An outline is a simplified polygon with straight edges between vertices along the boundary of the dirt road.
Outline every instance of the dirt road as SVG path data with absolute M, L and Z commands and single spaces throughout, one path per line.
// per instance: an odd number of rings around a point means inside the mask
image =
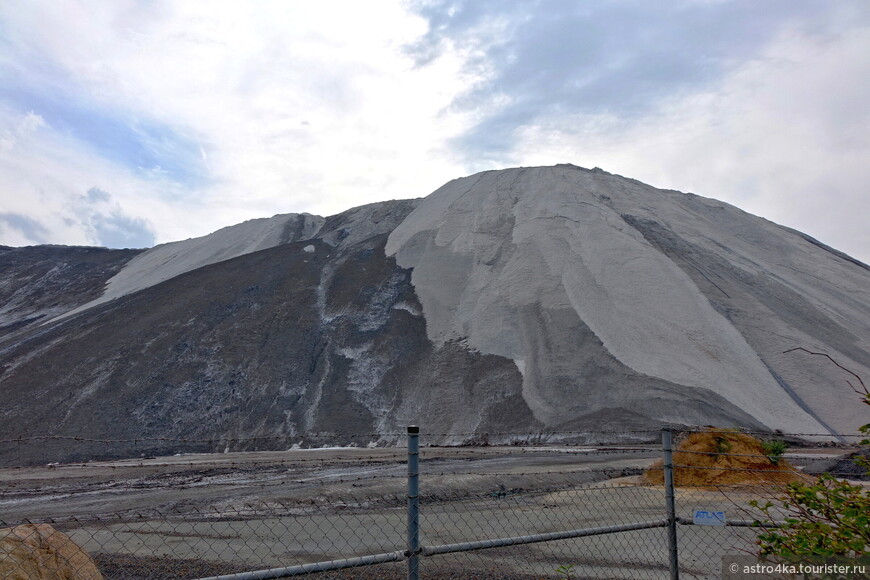
M 33 467 L 0 469 L 0 518 L 6 522 L 136 511 L 186 511 L 255 500 L 290 503 L 320 498 L 373 497 L 403 493 L 406 474 L 405 449 L 325 449 L 216 454 L 188 454 L 171 457 Z M 424 493 L 441 493 L 455 489 L 488 490 L 487 486 L 528 487 L 532 482 L 589 481 L 621 474 L 623 470 L 644 467 L 658 455 L 657 450 L 638 447 L 600 449 L 531 447 L 525 448 L 493 447 L 489 448 L 425 448 L 421 450 L 421 488 Z

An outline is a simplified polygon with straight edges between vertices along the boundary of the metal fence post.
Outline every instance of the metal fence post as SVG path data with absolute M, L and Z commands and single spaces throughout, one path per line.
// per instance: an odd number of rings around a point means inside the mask
M 408 439 L 408 458 L 407 463 L 408 475 L 407 530 L 408 580 L 419 580 L 419 554 L 420 550 L 419 537 L 419 427 L 412 425 L 407 427 Z
M 679 580 L 679 565 L 677 547 L 677 533 L 676 529 L 677 523 L 675 504 L 674 471 L 672 450 L 672 430 L 670 426 L 663 426 L 662 431 L 663 465 L 667 521 L 668 546 L 670 578 L 674 580 Z

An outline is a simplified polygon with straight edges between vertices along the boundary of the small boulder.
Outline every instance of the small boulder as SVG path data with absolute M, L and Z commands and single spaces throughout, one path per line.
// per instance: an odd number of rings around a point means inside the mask
M 4 580 L 104 580 L 102 575 L 89 555 L 68 536 L 47 524 L 24 524 L 11 528 L 0 529 L 0 577 Z

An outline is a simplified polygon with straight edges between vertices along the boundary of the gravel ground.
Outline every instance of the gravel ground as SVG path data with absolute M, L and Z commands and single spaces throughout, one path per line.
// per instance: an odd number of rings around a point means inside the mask
M 402 451 L 355 449 L 188 456 L 93 464 L 0 470 L 0 512 L 9 524 L 24 519 L 53 522 L 94 556 L 107 580 L 182 580 L 368 554 L 393 552 L 405 543 L 405 465 Z M 585 450 L 574 448 L 518 448 L 434 449 L 421 450 L 421 543 L 426 546 L 664 519 L 663 489 L 642 484 L 635 474 L 658 457 L 656 450 L 630 449 Z M 667 578 L 665 529 L 652 529 L 422 558 L 421 574 L 424 579 L 526 580 L 563 577 L 555 571 L 561 566 L 574 566 L 571 578 Z M 754 533 L 747 528 L 680 527 L 680 561 L 685 578 L 719 578 L 721 555 L 752 551 Z M 745 519 L 747 503 L 758 491 L 729 489 L 697 490 L 677 490 L 677 515 L 690 519 L 694 508 L 726 510 L 730 519 Z M 405 562 L 311 575 L 323 579 L 405 579 Z

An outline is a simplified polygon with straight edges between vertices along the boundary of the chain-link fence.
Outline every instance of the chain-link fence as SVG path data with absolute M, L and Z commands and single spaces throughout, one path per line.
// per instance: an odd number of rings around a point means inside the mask
M 419 578 L 504 579 L 585 578 L 673 578 L 675 573 L 694 578 L 719 578 L 723 555 L 755 553 L 758 528 L 750 525 L 762 516 L 749 501 L 778 497 L 787 478 L 827 470 L 853 477 L 841 446 L 796 447 L 807 438 L 779 435 L 793 444 L 783 456 L 776 445 L 748 452 L 730 431 L 701 430 L 673 433 L 673 455 L 663 454 L 660 432 L 620 434 L 619 444 L 603 445 L 610 433 L 488 437 L 500 445 L 428 447 L 423 433 L 418 464 L 410 463 L 405 448 L 338 448 L 174 456 L 0 469 L 0 580 L 51 578 L 45 570 L 56 570 L 57 577 L 113 580 L 194 579 L 237 575 L 236 579 L 280 577 L 305 573 L 317 578 L 407 578 L 410 560 L 418 562 Z M 674 513 L 668 513 L 666 474 L 673 476 Z M 670 529 L 676 529 L 676 545 L 668 541 Z M 677 571 L 670 568 L 674 552 L 679 562 Z M 412 527 L 417 543 L 408 544 Z M 410 513 L 415 499 L 418 512 Z
M 675 486 L 679 573 L 686 578 L 723 578 L 723 557 L 734 558 L 759 554 L 759 534 L 778 527 L 788 515 L 784 507 L 786 486 L 791 483 L 812 484 L 822 472 L 838 478 L 868 478 L 866 472 L 855 459 L 856 444 L 861 438 L 856 434 L 838 437 L 836 441 L 815 434 L 745 433 L 736 430 L 707 428 L 680 432 L 677 436 L 671 458 Z M 752 503 L 772 503 L 772 507 L 766 515 Z M 660 467 L 658 463 L 647 472 L 649 480 L 658 480 L 657 471 Z

